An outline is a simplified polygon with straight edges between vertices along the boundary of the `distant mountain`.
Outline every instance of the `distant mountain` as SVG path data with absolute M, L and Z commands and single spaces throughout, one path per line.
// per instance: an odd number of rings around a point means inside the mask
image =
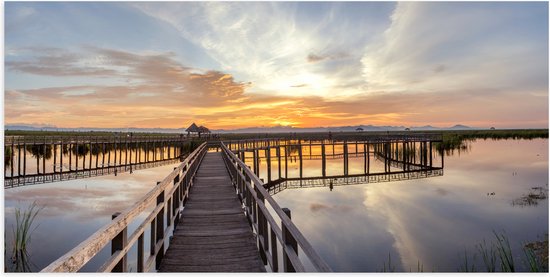
M 253 127 L 227 130 L 225 129 L 210 130 L 214 133 L 272 133 L 311 132 L 356 132 L 360 128 L 363 132 L 374 131 L 403 131 L 408 128 L 404 126 L 386 126 L 364 125 L 357 125 L 353 126 L 322 127 L 306 128 L 297 128 L 289 126 L 259 127 Z M 5 125 L 5 130 L 49 131 L 92 132 L 131 132 L 154 133 L 185 133 L 185 128 L 137 128 L 133 127 L 125 128 L 88 128 L 84 127 L 78 128 L 60 128 L 53 126 L 37 126 L 19 124 L 15 125 Z M 457 124 L 451 127 L 447 127 L 440 128 L 429 125 L 421 126 L 415 126 L 407 127 L 411 130 L 418 131 L 445 130 L 462 130 L 475 129 L 464 125 Z
M 257 127 L 228 130 L 221 129 L 217 130 L 211 130 L 215 133 L 277 133 L 300 132 L 356 132 L 359 128 L 365 131 L 404 131 L 408 127 L 402 126 L 385 126 L 363 125 L 358 125 L 354 126 L 323 127 L 309 128 L 297 128 L 285 126 L 265 127 Z M 441 128 L 428 125 L 423 126 L 413 126 L 408 129 L 418 131 L 441 130 L 462 130 L 471 129 L 471 127 L 460 125 L 456 125 L 452 127 L 445 127 Z
M 450 128 L 452 130 L 465 130 L 470 129 L 472 128 L 464 125 L 462 125 L 458 124 Z
M 18 125 L 5 125 L 4 130 L 12 130 L 35 131 L 42 131 L 65 132 L 129 132 L 152 133 L 185 133 L 185 128 L 174 129 L 168 128 L 137 128 L 133 127 L 125 128 L 89 128 L 85 127 L 75 128 L 60 128 L 53 126 L 44 126 Z

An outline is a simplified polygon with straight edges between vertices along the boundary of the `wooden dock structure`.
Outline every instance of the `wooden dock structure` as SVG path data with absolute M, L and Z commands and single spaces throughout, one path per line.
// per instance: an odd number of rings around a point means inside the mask
M 247 221 L 227 170 L 221 152 L 211 152 L 206 154 L 196 175 L 194 184 L 189 193 L 189 199 L 182 214 L 182 222 L 176 228 L 168 249 L 160 265 L 159 272 L 266 272 L 265 267 L 260 257 L 252 230 Z
M 123 212 L 114 213 L 111 222 L 98 230 L 87 239 L 46 267 L 40 272 L 77 272 L 107 246 L 111 247 L 111 255 L 97 271 L 102 272 L 126 272 L 128 268 L 128 252 L 137 247 L 137 272 L 159 271 L 163 272 L 178 271 L 201 272 L 205 271 L 224 272 L 265 272 L 267 267 L 271 272 L 304 272 L 309 271 L 330 272 L 330 268 L 316 252 L 292 221 L 290 210 L 279 206 L 264 187 L 264 183 L 222 142 L 205 142 L 188 155 L 182 163 L 132 206 Z M 222 152 L 206 153 L 210 147 Z M 145 237 L 150 237 L 148 246 Z M 146 217 L 139 216 L 146 211 Z M 303 260 L 308 262 L 306 267 Z
M 11 136 L 5 137 L 4 148 L 5 157 L 4 178 L 4 188 L 9 188 L 33 184 L 52 182 L 119 173 L 164 165 L 181 161 L 193 146 L 199 143 L 181 135 L 163 136 L 140 136 L 116 134 L 110 136 L 47 136 L 41 137 Z

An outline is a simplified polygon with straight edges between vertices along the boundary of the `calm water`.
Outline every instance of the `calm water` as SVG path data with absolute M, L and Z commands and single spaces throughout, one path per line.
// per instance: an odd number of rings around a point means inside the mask
M 335 271 L 382 271 L 391 254 L 391 263 L 397 271 L 416 271 L 419 262 L 426 271 L 447 271 L 456 272 L 464 261 L 464 251 L 468 253 L 469 262 L 476 251 L 475 245 L 483 241 L 495 241 L 492 231 L 505 232 L 510 241 L 514 255 L 522 258 L 521 243 L 543 238 L 548 232 L 548 200 L 541 200 L 537 206 L 512 205 L 513 201 L 529 193 L 532 187 L 542 187 L 548 192 L 548 139 L 528 140 L 478 140 L 470 144 L 470 151 L 458 153 L 445 157 L 444 176 L 415 180 L 334 187 L 333 192 L 326 188 L 287 189 L 273 196 L 281 207 L 288 207 L 292 212 L 292 219 L 317 251 Z M 481 257 L 477 256 L 477 268 L 482 270 Z
M 128 173 L 123 173 L 116 176 L 112 175 L 53 183 L 27 186 L 4 190 L 5 208 L 5 226 L 7 251 L 6 255 L 9 258 L 13 240 L 12 229 L 15 224 L 15 218 L 14 214 L 16 207 L 25 210 L 34 201 L 44 207 L 35 221 L 38 226 L 32 234 L 30 253 L 34 270 L 40 270 L 73 248 L 111 220 L 111 214 L 121 212 L 130 207 L 150 190 L 176 167 L 177 163 L 170 165 L 136 171 L 132 174 Z M 106 259 L 110 254 L 110 249 L 108 245 L 100 254 L 84 267 L 81 271 L 95 271 Z M 128 264 L 133 271 L 137 268 L 135 258 L 136 249 L 131 249 Z M 145 252 L 149 251 L 149 229 L 145 235 Z M 137 222 L 129 226 L 128 234 L 132 233 L 137 226 Z M 139 217 L 145 218 L 147 211 Z
M 328 187 L 320 188 L 287 189 L 273 196 L 281 207 L 291 208 L 293 220 L 318 252 L 335 271 L 381 271 L 391 254 L 392 265 L 398 271 L 416 270 L 418 263 L 422 264 L 425 271 L 456 271 L 463 262 L 464 251 L 474 254 L 476 245 L 485 239 L 489 242 L 494 240 L 493 230 L 506 233 L 517 256 L 524 255 L 520 250 L 521 243 L 539 239 L 548 233 L 548 202 L 544 199 L 535 206 L 512 205 L 513 201 L 531 192 L 531 187 L 542 187 L 548 192 L 548 140 L 534 140 L 478 141 L 471 143 L 469 151 L 446 156 L 443 176 L 405 181 L 339 186 L 330 191 Z M 175 165 L 161 167 L 122 174 L 16 188 L 5 190 L 5 224 L 7 255 L 11 246 L 15 207 L 25 208 L 35 200 L 44 207 L 36 221 L 39 225 L 33 234 L 30 248 L 31 257 L 36 270 L 44 267 L 75 246 L 109 221 L 113 213 L 124 210 L 129 207 L 172 170 Z M 321 160 L 304 161 L 304 176 L 320 175 Z M 100 266 L 111 250 L 107 247 L 82 270 L 91 271 Z M 342 160 L 328 160 L 327 174 L 342 174 Z M 350 158 L 350 173 L 361 173 L 363 157 Z M 297 176 L 299 165 L 295 162 L 289 162 L 289 176 Z M 383 170 L 383 163 L 372 160 L 371 171 Z M 129 267 L 135 271 L 135 249 L 130 252 Z M 261 177 L 265 178 L 265 161 L 262 165 Z M 277 166 L 275 162 L 271 167 L 275 173 Z M 440 161 L 438 156 L 433 162 L 438 165 Z M 149 243 L 145 241 L 146 253 Z M 144 238 L 150 237 L 147 231 Z

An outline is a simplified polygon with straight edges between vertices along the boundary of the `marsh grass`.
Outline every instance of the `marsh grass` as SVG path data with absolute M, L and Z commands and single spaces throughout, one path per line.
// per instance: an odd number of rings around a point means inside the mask
M 481 256 L 487 272 L 495 272 L 496 270 L 497 255 L 497 251 L 494 246 L 494 244 L 487 246 L 487 244 L 485 240 L 483 240 L 483 243 L 479 243 L 476 247 L 478 251 Z
M 391 253 L 388 253 L 388 262 L 386 266 L 386 262 L 383 263 L 383 267 L 382 272 L 395 272 L 395 265 L 392 265 Z
M 542 241 L 533 242 L 522 245 L 522 248 L 524 256 L 517 256 L 514 260 L 514 255 L 508 238 L 506 234 L 493 231 L 496 240 L 489 245 L 484 241 L 476 245 L 477 251 L 481 256 L 485 271 L 490 272 L 497 272 L 497 265 L 500 272 L 515 272 L 518 270 L 517 266 L 519 262 L 523 263 L 527 271 L 534 272 L 548 272 L 548 238 Z M 463 262 L 458 271 L 475 271 L 473 264 L 468 261 L 468 256 L 465 250 Z M 474 253 L 473 260 L 475 261 L 476 253 Z
M 518 263 L 522 263 L 525 267 L 520 269 L 521 271 L 538 272 L 548 272 L 548 234 L 541 240 L 522 244 L 523 255 L 513 255 L 509 240 L 505 232 L 501 233 L 493 232 L 495 240 L 489 243 L 484 240 L 475 246 L 476 252 L 470 253 L 465 248 L 463 253 L 459 253 L 459 264 L 457 268 L 457 272 L 480 272 L 484 271 L 489 272 L 516 272 Z M 396 267 L 391 257 L 391 253 L 388 253 L 388 261 L 384 262 L 381 272 L 395 272 Z M 416 272 L 424 272 L 424 266 L 418 259 Z M 476 262 L 479 256 L 481 260 Z M 412 267 L 408 270 L 412 273 Z M 435 272 L 435 268 L 431 269 Z
M 476 254 L 474 253 L 472 257 L 472 259 L 469 263 L 467 252 L 465 248 L 464 252 L 464 256 L 463 263 L 459 266 L 458 271 L 461 272 L 475 272 L 475 266 Z
M 13 235 L 13 244 L 11 261 L 12 263 L 12 271 L 19 272 L 29 272 L 32 270 L 31 266 L 32 264 L 29 258 L 28 247 L 31 241 L 32 232 L 39 226 L 33 228 L 33 224 L 40 211 L 44 208 L 37 205 L 34 201 L 25 211 L 18 208 L 15 209 L 15 220 L 16 225 L 12 227 Z
M 512 252 L 509 241 L 506 234 L 499 234 L 493 230 L 493 233 L 497 240 L 496 246 L 495 244 L 497 254 L 500 261 L 501 271 L 504 272 L 515 272 L 515 268 L 514 261 L 512 254 Z
M 547 199 L 548 189 L 549 188 L 539 187 L 533 187 L 529 193 L 522 196 L 512 201 L 512 206 L 523 206 L 521 207 L 530 206 L 537 206 L 540 201 L 543 200 Z

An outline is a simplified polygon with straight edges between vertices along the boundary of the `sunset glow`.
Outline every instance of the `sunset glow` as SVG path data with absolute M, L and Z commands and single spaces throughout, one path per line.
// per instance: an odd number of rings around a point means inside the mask
M 445 127 L 461 124 L 475 127 L 520 128 L 548 128 L 548 2 L 490 2 L 486 3 L 416 2 L 163 2 L 5 2 L 5 73 L 4 124 L 65 127 L 138 128 L 186 128 L 192 121 L 215 130 L 265 126 L 319 127 L 359 125 L 432 126 Z

